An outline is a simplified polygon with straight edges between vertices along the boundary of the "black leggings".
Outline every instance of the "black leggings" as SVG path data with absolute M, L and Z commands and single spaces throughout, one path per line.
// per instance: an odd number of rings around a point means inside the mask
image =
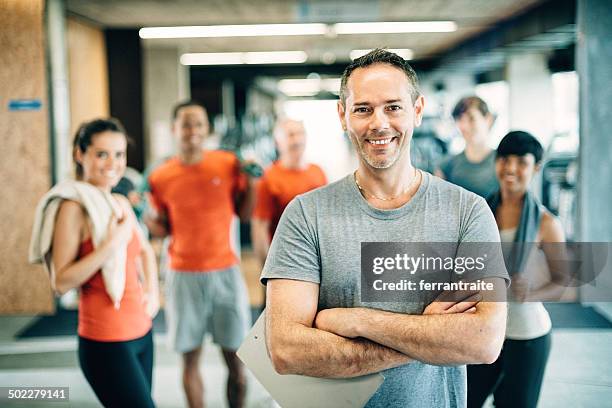
M 500 356 L 495 362 L 489 365 L 468 365 L 467 369 L 468 383 L 467 403 L 468 408 L 480 408 L 491 393 L 493 393 L 495 407 L 531 408 L 537 405 L 545 369 L 551 346 L 551 335 L 549 333 L 541 337 L 530 340 L 505 340 Z
M 95 341 L 79 337 L 79 348 L 78 353 L 80 366 L 86 378 L 102 405 L 108 408 L 121 407 L 155 407 L 151 395 L 152 383 L 153 349 L 152 330 L 145 335 L 135 340 L 114 342 L 105 342 Z

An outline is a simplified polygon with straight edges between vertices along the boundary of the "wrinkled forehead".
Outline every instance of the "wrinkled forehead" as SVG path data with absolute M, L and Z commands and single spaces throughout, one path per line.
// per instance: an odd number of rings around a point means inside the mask
M 399 68 L 386 64 L 377 64 L 371 66 L 358 68 L 353 71 L 348 79 L 346 89 L 346 94 L 347 104 L 367 104 L 379 101 L 386 101 L 390 100 L 401 101 L 411 101 L 412 86 L 405 73 Z

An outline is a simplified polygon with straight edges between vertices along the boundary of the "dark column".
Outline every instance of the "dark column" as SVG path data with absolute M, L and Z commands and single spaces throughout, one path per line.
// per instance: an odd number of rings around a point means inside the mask
M 110 97 L 110 111 L 112 116 L 120 120 L 135 144 L 128 150 L 128 166 L 135 168 L 141 172 L 144 168 L 143 106 L 142 93 L 142 63 L 140 41 L 137 29 L 107 29 L 105 33 L 108 57 Z M 157 80 L 164 81 L 163 77 Z

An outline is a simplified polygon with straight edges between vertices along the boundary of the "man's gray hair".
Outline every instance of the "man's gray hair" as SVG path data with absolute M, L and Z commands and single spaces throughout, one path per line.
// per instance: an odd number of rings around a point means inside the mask
M 346 67 L 341 77 L 340 98 L 342 104 L 345 105 L 347 94 L 347 83 L 350 76 L 355 69 L 368 67 L 377 64 L 387 64 L 397 68 L 405 73 L 411 86 L 410 92 L 413 104 L 420 94 L 418 83 L 418 78 L 416 73 L 406 60 L 396 54 L 384 49 L 377 48 L 362 56 L 356 59 Z

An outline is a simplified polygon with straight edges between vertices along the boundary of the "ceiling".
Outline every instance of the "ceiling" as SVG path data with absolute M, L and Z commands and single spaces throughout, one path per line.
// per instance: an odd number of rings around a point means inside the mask
M 269 0 L 208 0 L 204 1 L 184 0 L 167 1 L 163 0 L 67 0 L 68 15 L 80 17 L 105 28 L 136 28 L 151 26 L 243 24 L 312 22 L 401 21 L 453 20 L 458 24 L 458 30 L 450 33 L 433 33 L 358 35 L 341 35 L 334 38 L 319 36 L 264 37 L 195 39 L 165 39 L 143 40 L 144 47 L 177 47 L 183 52 L 275 51 L 282 50 L 305 50 L 309 55 L 309 63 L 318 63 L 325 54 L 333 53 L 337 62 L 347 62 L 349 50 L 380 47 L 412 49 L 416 60 L 436 57 L 477 34 L 490 29 L 500 22 L 540 4 L 543 0 L 340 0 L 333 1 Z

